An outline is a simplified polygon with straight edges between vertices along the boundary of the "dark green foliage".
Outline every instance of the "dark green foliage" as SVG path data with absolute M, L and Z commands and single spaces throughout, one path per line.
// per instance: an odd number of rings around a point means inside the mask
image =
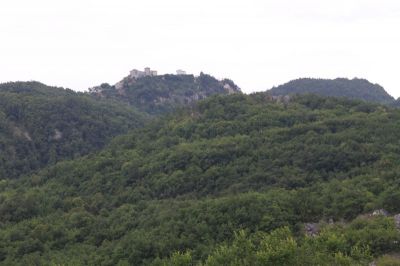
M 19 180 L 0 182 L 0 256 L 4 265 L 23 264 L 27 261 L 38 261 L 43 264 L 100 265 L 181 265 L 203 263 L 211 265 L 255 265 L 297 265 L 366 265 L 375 256 L 398 251 L 399 235 L 392 218 L 356 218 L 361 214 L 383 207 L 394 213 L 398 207 L 396 191 L 400 169 L 400 110 L 362 102 L 313 96 L 296 96 L 285 102 L 276 101 L 266 94 L 261 93 L 248 96 L 239 94 L 215 97 L 202 101 L 194 107 L 160 119 L 145 127 L 115 139 L 106 149 L 78 160 L 62 162 Z M 321 235 L 315 238 L 304 238 L 303 223 L 331 220 L 336 224 L 324 226 Z
M 146 113 L 154 115 L 161 114 L 171 111 L 179 107 L 190 105 L 197 101 L 216 94 L 221 94 L 240 93 L 240 89 L 230 80 L 225 79 L 220 81 L 209 75 L 201 73 L 197 78 L 192 75 L 167 75 L 148 77 L 137 78 L 139 79 L 128 77 L 121 81 L 121 87 L 110 86 L 109 84 L 102 84 L 101 86 L 91 89 L 91 95 L 97 97 L 114 99 L 128 103 L 133 106 Z
M 340 97 L 344 98 L 355 99 L 385 104 L 394 104 L 395 101 L 393 97 L 388 94 L 382 87 L 377 84 L 373 84 L 363 79 L 352 79 L 352 80 L 341 78 L 332 80 L 303 78 L 291 81 L 285 84 L 275 87 L 268 91 L 272 95 L 306 94 L 315 94 L 323 96 Z
M 76 158 L 103 147 L 112 137 L 126 132 L 130 129 L 143 124 L 144 117 L 132 109 L 109 102 L 96 101 L 83 94 L 60 88 L 49 87 L 37 82 L 16 82 L 0 84 L 0 179 L 16 177 L 29 172 L 64 159 Z

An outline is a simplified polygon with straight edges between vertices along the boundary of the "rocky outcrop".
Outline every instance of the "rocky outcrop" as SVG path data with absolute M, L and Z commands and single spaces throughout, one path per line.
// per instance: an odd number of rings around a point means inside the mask
M 240 88 L 232 81 L 228 79 L 219 80 L 209 75 L 201 73 L 199 76 L 189 75 L 173 75 L 169 74 L 165 75 L 147 76 L 136 78 L 128 76 L 113 86 L 105 83 L 93 88 L 89 89 L 89 92 L 92 96 L 100 98 L 111 98 L 128 104 L 139 110 L 151 115 L 156 115 L 171 111 L 179 107 L 189 106 L 198 101 L 213 95 L 227 95 L 241 92 Z
M 57 129 L 54 130 L 54 135 L 52 137 L 53 140 L 58 140 L 62 139 L 63 135 L 61 131 Z
M 400 231 L 400 214 L 396 214 L 394 217 L 395 224 L 398 230 L 399 229 Z
M 25 139 L 25 140 L 32 141 L 32 139 L 28 131 L 25 130 L 21 128 L 16 126 L 12 126 L 12 129 L 14 136 Z
M 312 237 L 314 237 L 318 235 L 320 231 L 320 228 L 318 223 L 306 223 L 304 226 L 304 230 L 306 235 Z
M 385 217 L 389 215 L 389 214 L 386 210 L 382 209 L 376 209 L 378 210 L 374 210 L 371 215 L 372 216 L 385 216 Z

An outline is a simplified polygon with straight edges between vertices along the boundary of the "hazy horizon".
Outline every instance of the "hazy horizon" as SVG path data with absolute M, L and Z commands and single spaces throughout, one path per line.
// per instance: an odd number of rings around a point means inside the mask
M 400 37 L 396 33 L 400 27 L 400 2 L 393 0 L 357 0 L 319 1 L 315 0 L 293 1 L 263 1 L 259 0 L 237 1 L 195 1 L 191 2 L 180 0 L 138 2 L 121 0 L 109 1 L 49 1 L 5 0 L 0 6 L 0 81 L 36 80 L 51 85 L 83 90 L 105 82 L 113 84 L 122 79 L 132 68 L 141 69 L 148 66 L 162 73 L 174 73 L 179 68 L 196 75 L 202 71 L 215 77 L 232 79 L 245 93 L 266 90 L 294 79 L 306 77 L 325 78 L 363 78 L 383 86 L 387 92 L 396 98 L 400 96 L 400 89 L 397 72 L 400 59 Z

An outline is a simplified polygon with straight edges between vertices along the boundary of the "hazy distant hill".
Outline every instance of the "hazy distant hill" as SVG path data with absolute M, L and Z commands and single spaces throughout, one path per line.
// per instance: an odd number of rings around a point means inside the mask
M 39 168 L 45 165 L 54 163 L 62 159 L 74 158 L 88 153 L 104 146 L 111 137 L 127 132 L 128 129 L 133 128 L 143 123 L 142 115 L 130 108 L 109 102 L 97 101 L 86 95 L 69 90 L 47 86 L 38 82 L 14 82 L 0 84 L 0 179 L 14 177 Z
M 179 107 L 191 105 L 197 101 L 216 94 L 225 94 L 240 93 L 241 91 L 239 87 L 235 85 L 232 81 L 227 79 L 219 80 L 209 75 L 201 73 L 198 77 L 191 75 L 169 75 L 151 76 L 138 78 L 134 78 L 129 76 L 125 78 L 120 82 L 114 86 L 107 84 L 103 84 L 90 90 L 91 95 L 100 98 L 109 98 L 119 100 L 128 103 L 142 111 L 149 114 L 161 114 L 175 109 Z
M 333 80 L 323 79 L 302 78 L 288 82 L 288 83 L 275 87 L 268 91 L 268 92 L 274 95 L 303 94 L 309 93 L 316 94 L 323 96 L 342 97 L 351 99 L 355 99 L 385 104 L 389 104 L 393 103 L 395 99 L 386 92 L 383 87 L 377 84 L 373 84 L 364 79 L 353 79 L 351 80 L 343 78 L 338 78 Z

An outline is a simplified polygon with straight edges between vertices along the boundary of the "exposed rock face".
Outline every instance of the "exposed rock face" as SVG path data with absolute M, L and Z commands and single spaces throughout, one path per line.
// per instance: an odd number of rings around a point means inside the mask
M 397 229 L 399 229 L 400 231 L 400 214 L 398 214 L 394 216 L 395 226 L 396 224 Z
M 106 84 L 101 84 L 100 86 L 89 89 L 89 93 L 93 96 L 101 98 L 111 98 L 131 105 L 139 110 L 152 115 L 165 113 L 179 107 L 191 105 L 195 102 L 217 94 L 226 95 L 228 94 L 241 93 L 240 88 L 232 81 L 228 79 L 219 80 L 209 75 L 201 73 L 199 76 L 187 75 L 172 75 L 146 76 L 138 78 L 126 77 L 122 80 L 113 86 Z
M 319 225 L 316 223 L 306 223 L 304 226 L 305 233 L 307 236 L 314 237 L 318 235 L 320 231 Z
M 55 140 L 59 140 L 61 139 L 63 135 L 62 136 L 62 132 L 57 129 L 55 129 L 54 132 L 53 139 Z
M 228 83 L 226 83 L 223 85 L 224 89 L 229 93 L 227 94 L 232 94 L 237 93 L 237 90 L 236 89 L 231 87 Z
M 386 210 L 382 209 L 377 209 L 379 210 L 375 210 L 372 212 L 372 216 L 385 216 L 385 217 L 389 215 L 389 214 Z
M 272 96 L 272 100 L 276 101 L 278 103 L 288 104 L 290 101 L 290 96 L 288 95 L 280 95 L 278 96 Z
M 12 129 L 15 136 L 18 137 L 23 138 L 29 141 L 32 141 L 32 139 L 30 135 L 27 131 L 20 128 L 16 126 L 13 126 Z

